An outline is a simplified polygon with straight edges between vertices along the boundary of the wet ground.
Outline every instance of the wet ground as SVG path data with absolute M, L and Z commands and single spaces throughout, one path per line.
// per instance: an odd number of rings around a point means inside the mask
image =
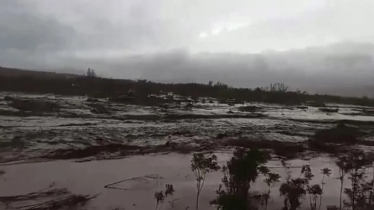
M 84 97 L 71 97 L 51 95 L 34 95 L 15 93 L 0 93 L 0 170 L 6 173 L 0 177 L 0 196 L 23 194 L 37 191 L 53 183 L 58 187 L 66 188 L 74 193 L 100 195 L 89 203 L 87 209 L 114 209 L 118 207 L 126 209 L 151 209 L 155 207 L 154 192 L 168 183 L 173 184 L 176 191 L 175 195 L 170 199 L 171 203 L 165 203 L 164 209 L 192 209 L 195 195 L 195 180 L 189 166 L 192 151 L 220 151 L 219 156 L 221 165 L 231 157 L 230 148 L 221 147 L 223 141 L 235 139 L 250 139 L 262 141 L 276 141 L 292 143 L 305 142 L 314 135 L 317 130 L 331 128 L 341 121 L 366 131 L 366 140 L 373 140 L 374 132 L 374 117 L 362 112 L 367 107 L 353 106 L 329 105 L 340 108 L 338 112 L 324 112 L 315 107 L 304 107 L 261 104 L 241 104 L 231 105 L 214 103 L 195 103 L 191 110 L 184 108 L 185 104 L 170 104 L 163 106 L 139 106 L 109 102 L 104 99 L 95 100 Z M 215 209 L 208 204 L 215 196 L 222 174 L 218 172 L 210 175 L 201 198 L 201 209 Z M 331 179 L 328 183 L 326 198 L 331 204 L 336 202 L 336 189 L 337 180 Z M 335 169 L 328 157 L 308 161 L 316 172 L 325 165 Z M 268 163 L 273 170 L 284 175 L 284 170 L 277 160 Z M 106 184 L 131 178 L 131 180 L 120 183 L 118 187 L 123 190 L 103 188 Z M 76 158 L 65 158 L 72 154 L 68 151 L 76 151 L 87 154 Z M 256 106 L 255 112 L 240 111 L 243 106 Z M 283 200 L 278 199 L 271 202 L 270 206 L 279 206 Z M 301 160 L 292 160 L 292 166 L 302 166 Z M 259 182 L 255 188 L 260 190 L 264 187 Z M 126 145 L 126 149 L 116 150 L 121 145 Z M 295 173 L 299 173 L 299 169 L 295 169 Z M 371 150 L 371 146 L 364 149 Z M 99 150 L 105 147 L 105 151 Z

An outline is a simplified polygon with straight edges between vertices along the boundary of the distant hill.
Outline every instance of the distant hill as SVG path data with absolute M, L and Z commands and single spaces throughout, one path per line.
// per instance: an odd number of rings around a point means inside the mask
M 361 105 L 374 106 L 374 101 L 367 98 L 346 97 L 342 97 L 331 95 L 322 95 L 308 94 L 301 91 L 285 91 L 288 89 L 276 89 L 276 87 L 285 87 L 283 84 L 279 83 L 271 88 L 259 88 L 251 89 L 230 87 L 230 86 L 220 82 L 207 84 L 189 83 L 159 83 L 146 80 L 139 80 L 113 79 L 70 74 L 38 71 L 31 71 L 0 67 L 0 91 L 7 91 L 31 93 L 48 93 L 64 95 L 84 95 L 92 97 L 112 97 L 121 96 L 128 93 L 128 91 L 135 91 L 137 96 L 135 102 L 138 103 L 149 103 L 148 95 L 153 94 L 157 94 L 161 91 L 166 92 L 172 92 L 178 95 L 187 96 L 195 98 L 202 97 L 213 97 L 222 100 L 234 99 L 239 102 L 247 101 L 250 102 L 259 102 L 294 105 L 298 105 L 308 101 L 321 101 L 327 103 L 354 104 Z
M 59 78 L 57 77 L 66 78 L 74 78 L 81 77 L 81 75 L 72 74 L 60 73 L 43 71 L 27 70 L 13 68 L 1 67 L 0 65 L 0 77 L 20 77 L 24 76 L 31 77 L 50 78 Z

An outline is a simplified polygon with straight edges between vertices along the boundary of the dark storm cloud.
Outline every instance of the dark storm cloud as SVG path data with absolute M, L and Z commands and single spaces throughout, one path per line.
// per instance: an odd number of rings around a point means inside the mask
M 35 51 L 40 49 L 49 50 L 59 50 L 64 48 L 69 42 L 69 38 L 74 37 L 74 31 L 71 27 L 61 24 L 56 18 L 39 14 L 37 11 L 32 11 L 16 0 L 8 1 L 10 0 L 1 1 L 1 5 L 0 22 L 1 31 L 0 36 L 0 48 L 5 50 L 9 49 L 13 49 L 31 51 Z
M 20 66 L 26 68 L 29 66 L 34 67 L 39 65 L 40 67 L 44 63 L 44 59 L 48 58 L 49 54 L 53 54 L 62 50 L 69 44 L 69 38 L 74 36 L 75 32 L 73 28 L 62 24 L 55 18 L 48 16 L 39 14 L 37 11 L 34 11 L 27 7 L 22 1 L 12 0 L 0 1 L 0 27 L 1 31 L 0 36 L 0 61 L 1 65 Z
M 1 23 L 2 35 L 0 49 L 15 49 L 19 50 L 34 49 L 49 51 L 52 58 L 57 59 L 69 57 L 74 58 L 125 56 L 129 54 L 134 54 L 156 52 L 163 52 L 178 48 L 183 48 L 193 53 L 206 52 L 217 52 L 244 53 L 257 52 L 269 49 L 282 50 L 318 45 L 330 44 L 348 39 L 373 41 L 374 31 L 373 27 L 362 27 L 373 15 L 374 3 L 366 0 L 359 1 L 347 0 L 340 1 L 334 0 L 283 0 L 282 3 L 269 0 L 258 0 L 248 1 L 238 0 L 226 1 L 204 0 L 130 0 L 126 1 L 118 0 L 105 1 L 93 0 L 56 0 L 52 1 L 46 0 L 4 0 L 0 2 Z
M 374 62 L 374 45 L 354 43 L 342 43 L 325 47 L 313 47 L 300 50 L 294 50 L 286 52 L 271 52 L 260 54 L 214 53 L 191 54 L 184 50 L 177 50 L 161 53 L 136 55 L 124 57 L 106 62 L 100 59 L 88 59 L 77 65 L 89 63 L 96 67 L 96 72 L 103 76 L 121 78 L 146 79 L 163 82 L 189 82 L 208 83 L 208 81 L 221 82 L 237 87 L 248 87 L 253 88 L 279 82 L 289 85 L 293 90 L 298 89 L 309 91 L 313 93 L 320 92 L 347 95 L 366 95 L 373 96 Z M 109 71 L 102 69 L 110 69 Z
M 374 1 L 362 0 L 286 0 L 279 1 L 267 0 L 233 0 L 227 1 L 205 0 L 115 0 L 108 1 L 92 0 L 1 0 L 0 5 L 0 66 L 16 67 L 30 69 L 44 69 L 58 71 L 83 72 L 89 67 L 95 68 L 101 76 L 127 78 L 144 78 L 161 81 L 176 82 L 206 82 L 210 80 L 225 82 L 235 86 L 253 87 L 266 85 L 271 82 L 284 82 L 296 88 L 325 87 L 340 85 L 368 84 L 373 78 L 373 56 L 374 28 L 370 26 L 370 20 L 374 18 Z M 349 41 L 356 43 L 313 48 L 312 46 L 328 46 L 332 44 Z M 359 45 L 355 42 L 366 42 Z

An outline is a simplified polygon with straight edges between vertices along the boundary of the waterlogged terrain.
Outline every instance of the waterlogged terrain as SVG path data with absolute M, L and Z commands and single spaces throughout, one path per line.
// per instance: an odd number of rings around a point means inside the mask
M 174 195 L 164 203 L 166 209 L 193 209 L 196 192 L 196 181 L 194 175 L 190 170 L 189 163 L 191 156 L 183 154 L 171 154 L 167 155 L 155 155 L 139 156 L 118 160 L 94 161 L 82 163 L 77 163 L 69 161 L 59 161 L 29 164 L 15 165 L 3 167 L 6 172 L 1 183 L 2 189 L 0 196 L 24 194 L 41 190 L 53 183 L 55 188 L 66 188 L 74 193 L 99 195 L 86 205 L 86 209 L 114 209 L 118 207 L 125 209 L 154 209 L 156 202 L 153 197 L 155 191 L 163 189 L 166 184 L 173 184 L 175 191 Z M 292 160 L 288 162 L 293 166 L 291 170 L 293 176 L 299 176 L 302 165 L 308 163 L 316 174 L 315 183 L 319 183 L 322 178 L 319 172 L 320 168 L 328 167 L 332 169 L 332 176 L 326 180 L 323 208 L 328 204 L 339 204 L 338 191 L 340 182 L 335 178 L 339 176 L 337 168 L 330 159 L 321 157 L 309 160 Z M 222 177 L 222 172 L 216 172 L 208 175 L 200 200 L 200 209 L 216 209 L 208 203 L 214 199 Z M 268 166 L 272 172 L 278 173 L 283 177 L 280 182 L 275 184 L 271 199 L 269 203 L 269 209 L 281 209 L 284 200 L 279 197 L 278 188 L 285 179 L 286 174 L 279 160 L 268 161 Z M 262 181 L 263 177 L 259 177 L 259 182 L 255 183 L 251 189 L 258 192 L 263 192 L 266 186 Z M 231 157 L 231 153 L 217 153 L 219 160 L 219 164 L 223 164 Z M 303 205 L 303 209 L 309 209 L 307 199 Z M 110 186 L 109 188 L 105 186 L 116 182 L 121 182 Z M 28 179 L 24 179 L 27 172 Z M 21 205 L 17 203 L 13 205 Z
M 232 155 L 232 151 L 238 147 L 250 148 L 255 147 L 272 151 L 272 159 L 267 164 L 270 170 L 281 175 L 281 181 L 275 185 L 268 209 L 280 209 L 283 202 L 278 189 L 286 176 L 281 160 L 287 159 L 293 175 L 297 177 L 303 164 L 310 164 L 315 174 L 315 182 L 321 182 L 320 169 L 326 167 L 332 168 L 332 174 L 325 187 L 323 208 L 327 205 L 338 204 L 339 180 L 335 179 L 338 175 L 338 170 L 334 163 L 334 154 L 359 148 L 368 153 L 374 149 L 374 116 L 368 107 L 329 104 L 326 111 L 318 107 L 302 106 L 286 106 L 248 103 L 229 105 L 220 103 L 216 101 L 188 103 L 172 103 L 150 106 L 145 106 L 111 102 L 105 99 L 94 99 L 80 96 L 72 97 L 53 95 L 33 95 L 2 92 L 0 96 L 0 169 L 4 174 L 0 175 L 0 208 L 25 209 L 40 202 L 46 207 L 52 199 L 51 207 L 64 202 L 80 201 L 85 204 L 81 209 L 154 209 L 156 202 L 153 198 L 154 192 L 163 188 L 167 184 L 173 184 L 175 191 L 174 195 L 165 201 L 163 209 L 193 209 L 196 192 L 196 179 L 190 169 L 190 162 L 193 152 L 214 152 L 218 157 L 219 165 L 223 165 Z M 316 137 L 316 131 L 334 129 L 338 124 L 361 130 L 362 138 L 353 144 L 336 147 L 311 147 L 310 140 Z M 208 203 L 214 199 L 223 174 L 219 171 L 209 174 L 201 196 L 200 209 L 216 209 Z M 251 189 L 261 192 L 265 187 L 261 176 Z M 30 195 L 32 199 L 10 199 L 6 196 Z M 304 202 L 302 208 L 308 209 L 309 202 Z

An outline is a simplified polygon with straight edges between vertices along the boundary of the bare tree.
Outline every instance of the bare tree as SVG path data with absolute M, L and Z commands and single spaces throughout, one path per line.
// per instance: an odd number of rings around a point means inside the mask
M 96 77 L 96 74 L 94 69 L 88 68 L 87 73 L 87 77 Z
M 191 168 L 194 173 L 196 177 L 197 185 L 196 184 L 197 189 L 196 202 L 196 210 L 198 210 L 199 200 L 199 196 L 205 182 L 206 174 L 215 171 L 219 170 L 220 168 L 217 163 L 217 158 L 215 155 L 207 156 L 201 153 L 194 153 L 191 162 Z
M 288 86 L 287 86 L 283 83 L 276 83 L 274 84 L 270 84 L 270 91 L 273 92 L 279 92 L 283 93 L 287 92 L 288 88 Z
M 321 183 L 321 193 L 322 193 L 320 197 L 319 210 L 321 209 L 322 201 L 322 197 L 325 183 L 324 180 L 326 176 L 329 177 L 330 177 L 331 173 L 331 169 L 327 168 L 323 168 L 322 170 L 321 168 L 321 174 L 323 174 L 322 180 Z

